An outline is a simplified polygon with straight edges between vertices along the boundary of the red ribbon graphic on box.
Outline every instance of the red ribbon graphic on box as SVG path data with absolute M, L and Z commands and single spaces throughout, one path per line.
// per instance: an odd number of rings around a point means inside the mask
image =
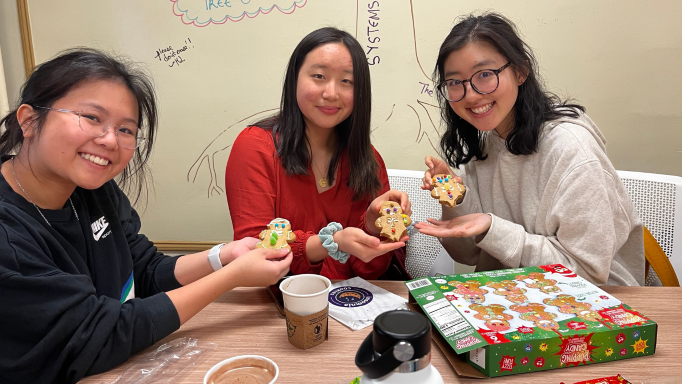
M 639 314 L 639 312 L 633 310 L 627 309 L 621 304 L 619 307 L 613 308 L 608 308 L 602 309 L 598 311 L 601 316 L 608 321 L 622 327 L 625 326 L 637 326 L 641 325 L 649 319 Z
M 510 356 L 504 355 L 503 354 L 502 359 L 499 363 L 501 372 L 506 370 L 512 372 L 514 367 L 517 365 L 515 361 L 515 356 Z
M 572 271 L 561 264 L 554 264 L 550 265 L 538 266 L 547 272 L 559 274 L 571 278 L 577 277 L 577 274 L 576 274 Z
M 594 333 L 591 333 L 587 335 L 577 335 L 565 338 L 562 338 L 562 343 L 560 347 L 560 351 L 553 355 L 560 355 L 560 365 L 564 365 L 568 366 L 573 365 L 577 366 L 581 363 L 586 364 L 589 362 L 594 362 L 591 357 L 591 352 L 598 347 L 592 346 L 591 338 Z
M 498 332 L 489 330 L 482 328 L 477 330 L 482 337 L 490 344 L 495 344 L 511 342 L 504 335 Z

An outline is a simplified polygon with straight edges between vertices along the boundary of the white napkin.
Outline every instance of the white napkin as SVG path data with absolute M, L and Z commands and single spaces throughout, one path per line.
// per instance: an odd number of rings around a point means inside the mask
M 335 283 L 331 287 L 329 299 L 329 315 L 341 323 L 347 326 L 353 330 L 359 330 L 371 325 L 376 317 L 380 314 L 389 310 L 402 309 L 408 310 L 405 304 L 407 300 L 384 289 L 370 283 L 359 277 L 355 277 L 350 279 Z M 336 289 L 341 287 L 350 287 L 347 289 Z

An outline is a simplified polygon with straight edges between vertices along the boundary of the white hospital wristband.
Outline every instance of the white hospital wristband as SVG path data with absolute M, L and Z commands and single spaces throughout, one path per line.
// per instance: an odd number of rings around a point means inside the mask
M 213 247 L 209 250 L 208 256 L 208 260 L 215 272 L 216 271 L 217 271 L 223 267 L 223 266 L 220 259 L 220 251 L 222 247 L 226 245 L 224 242 Z

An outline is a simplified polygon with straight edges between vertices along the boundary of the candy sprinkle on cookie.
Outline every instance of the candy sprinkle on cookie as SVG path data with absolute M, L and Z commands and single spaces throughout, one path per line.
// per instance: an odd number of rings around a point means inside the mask
M 393 242 L 399 241 L 401 237 L 407 234 L 407 229 L 411 224 L 411 218 L 404 214 L 399 204 L 395 202 L 389 201 L 383 203 L 380 208 L 380 212 L 381 216 L 376 220 L 375 225 L 377 228 L 381 229 L 381 237 Z
M 447 206 L 451 208 L 460 203 L 464 198 L 466 191 L 466 187 L 463 185 L 454 181 L 452 175 L 441 174 L 433 176 L 432 182 L 433 188 L 431 191 L 431 196 L 439 201 L 440 204 Z

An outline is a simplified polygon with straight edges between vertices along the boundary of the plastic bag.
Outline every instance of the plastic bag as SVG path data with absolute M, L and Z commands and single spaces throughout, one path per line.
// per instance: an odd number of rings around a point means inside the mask
M 167 383 L 178 382 L 182 375 L 187 373 L 186 368 L 195 366 L 208 352 L 217 348 L 217 344 L 211 343 L 199 343 L 198 339 L 184 337 L 169 342 L 159 346 L 156 350 L 145 355 L 136 357 L 131 359 L 131 363 L 125 371 L 109 384 L 136 384 Z

